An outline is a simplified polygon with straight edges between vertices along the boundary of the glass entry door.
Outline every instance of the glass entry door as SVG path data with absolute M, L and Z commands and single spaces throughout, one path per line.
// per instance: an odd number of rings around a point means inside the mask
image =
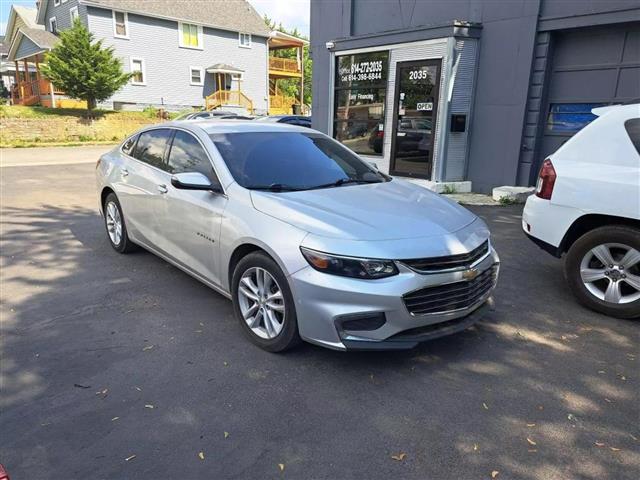
M 434 138 L 437 113 L 441 60 L 419 60 L 421 61 L 399 62 L 396 66 L 396 87 L 394 99 L 394 109 L 391 160 L 391 174 L 402 175 L 430 179 L 433 161 Z

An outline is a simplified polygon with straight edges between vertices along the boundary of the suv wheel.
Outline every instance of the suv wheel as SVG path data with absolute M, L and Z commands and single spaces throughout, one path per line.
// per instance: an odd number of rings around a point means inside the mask
M 128 253 L 135 250 L 138 247 L 129 239 L 125 223 L 124 216 L 117 197 L 114 193 L 109 193 L 106 198 L 103 207 L 105 225 L 111 246 L 119 253 Z
M 579 301 L 589 308 L 614 317 L 623 318 L 635 318 L 640 316 L 640 230 L 632 227 L 617 225 L 597 228 L 583 235 L 570 248 L 565 263 L 565 275 L 572 291 Z
M 280 352 L 296 346 L 300 341 L 297 324 L 295 305 L 286 277 L 273 259 L 261 252 L 254 252 L 241 259 L 234 271 L 232 279 L 232 292 L 234 312 L 243 330 L 251 342 L 270 352 Z

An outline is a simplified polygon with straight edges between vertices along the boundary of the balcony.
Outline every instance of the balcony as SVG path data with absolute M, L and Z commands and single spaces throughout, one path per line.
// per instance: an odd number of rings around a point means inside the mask
M 283 58 L 269 56 L 269 75 L 273 77 L 301 77 L 302 73 L 301 62 L 295 59 Z

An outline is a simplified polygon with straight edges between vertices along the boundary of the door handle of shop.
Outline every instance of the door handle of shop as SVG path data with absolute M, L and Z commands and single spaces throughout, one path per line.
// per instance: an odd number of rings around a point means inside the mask
M 129 175 L 129 171 L 125 168 L 122 168 L 121 171 L 122 176 L 126 176 L 125 177 Z
M 160 184 L 156 186 L 158 190 L 161 194 L 164 194 L 168 192 L 167 186 L 164 184 Z

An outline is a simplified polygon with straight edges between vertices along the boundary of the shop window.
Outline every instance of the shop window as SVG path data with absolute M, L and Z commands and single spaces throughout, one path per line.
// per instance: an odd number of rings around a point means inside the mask
M 381 155 L 384 141 L 384 128 L 385 106 L 388 66 L 388 51 L 361 54 L 340 56 L 336 59 L 336 77 L 335 81 L 333 137 L 357 153 L 369 155 Z
M 607 105 L 602 103 L 559 103 L 550 105 L 549 113 L 547 119 L 547 131 L 554 133 L 567 133 L 572 134 L 577 132 L 587 125 L 597 117 L 591 111 L 591 109 Z

